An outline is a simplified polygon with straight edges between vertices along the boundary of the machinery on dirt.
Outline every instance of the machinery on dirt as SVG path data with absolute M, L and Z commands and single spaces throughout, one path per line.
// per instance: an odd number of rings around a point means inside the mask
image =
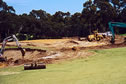
M 21 51 L 22 55 L 22 58 L 24 61 L 25 51 L 21 46 L 19 43 L 19 42 L 16 36 L 14 35 L 11 36 L 7 37 L 3 40 L 2 45 L 0 52 L 0 67 L 2 67 L 6 66 L 7 58 L 3 57 L 3 56 L 5 49 L 6 43 L 10 41 L 15 41 L 17 46 L 19 47 L 17 48 Z M 24 70 L 28 70 L 37 69 L 45 69 L 46 67 L 47 66 L 43 63 L 39 63 L 33 62 L 34 63 L 30 63 L 24 64 Z
M 110 22 L 108 23 L 109 27 L 109 28 L 112 34 L 112 37 L 110 42 L 113 44 L 115 43 L 115 35 L 113 27 L 119 27 L 126 28 L 126 23 L 116 22 Z
M 98 33 L 99 35 L 103 35 L 104 38 L 109 37 L 113 36 L 112 35 L 110 31 L 109 31 L 102 33 Z
M 25 51 L 24 50 L 19 43 L 17 37 L 14 35 L 11 36 L 7 37 L 3 40 L 2 45 L 0 52 L 0 62 L 8 61 L 7 60 L 7 59 L 3 57 L 3 56 L 5 49 L 6 43 L 10 41 L 15 41 L 16 43 L 16 44 L 21 52 L 22 54 L 23 59 L 25 55 Z
M 104 38 L 104 36 L 98 33 L 97 29 L 95 32 L 94 30 L 92 35 L 88 35 L 87 39 L 88 39 L 89 42 L 94 41 L 99 41 Z

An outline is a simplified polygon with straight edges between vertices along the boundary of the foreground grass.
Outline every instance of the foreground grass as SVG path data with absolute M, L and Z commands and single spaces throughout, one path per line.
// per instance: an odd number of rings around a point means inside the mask
M 3 69 L 0 69 L 0 84 L 126 84 L 126 48 L 116 48 L 118 49 L 100 50 L 95 50 L 96 54 L 86 59 L 79 59 L 72 61 L 67 61 L 59 64 L 55 64 L 47 65 L 47 69 L 43 70 L 33 70 L 25 71 L 23 70 L 23 66 L 15 67 L 11 67 Z

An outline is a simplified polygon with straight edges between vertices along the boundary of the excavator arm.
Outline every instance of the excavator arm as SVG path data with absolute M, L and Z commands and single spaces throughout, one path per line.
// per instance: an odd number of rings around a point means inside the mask
M 21 46 L 18 41 L 18 40 L 15 35 L 11 35 L 13 36 L 6 37 L 3 41 L 2 46 L 0 52 L 0 57 L 2 57 L 4 53 L 5 49 L 6 43 L 10 41 L 15 41 L 16 43 L 16 44 L 21 51 L 22 55 L 23 58 L 25 54 L 25 52 L 21 47 Z
M 109 28 L 112 34 L 111 43 L 114 44 L 115 42 L 115 37 L 114 28 L 112 27 L 119 27 L 126 28 L 126 23 L 116 22 L 110 22 L 108 23 L 109 27 Z

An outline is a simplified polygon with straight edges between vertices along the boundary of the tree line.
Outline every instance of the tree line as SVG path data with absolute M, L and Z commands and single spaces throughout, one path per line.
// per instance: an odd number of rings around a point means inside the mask
M 97 30 L 100 32 L 105 32 L 109 30 L 108 27 L 108 22 L 112 21 L 115 22 L 126 22 L 126 0 L 90 0 L 86 1 L 83 5 L 83 9 L 81 13 L 77 12 L 73 14 L 70 14 L 70 12 L 66 12 L 58 11 L 54 14 L 52 15 L 43 10 L 34 10 L 34 9 L 28 14 L 24 13 L 20 15 L 15 14 L 15 10 L 12 6 L 8 6 L 3 0 L 0 0 L 0 41 L 1 41 L 6 37 L 13 34 L 17 35 L 20 40 L 30 39 L 34 39 L 53 38 L 71 37 L 78 36 L 85 37 L 90 34 L 93 32 L 91 31 Z M 125 29 L 120 29 L 122 28 L 114 30 L 118 33 L 126 33 Z

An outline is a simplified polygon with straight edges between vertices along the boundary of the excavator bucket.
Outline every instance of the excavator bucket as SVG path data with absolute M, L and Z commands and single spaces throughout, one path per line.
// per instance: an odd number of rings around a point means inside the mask
M 39 69 L 46 69 L 46 65 L 43 63 L 32 63 L 28 64 L 24 64 L 24 70 L 28 70 Z

